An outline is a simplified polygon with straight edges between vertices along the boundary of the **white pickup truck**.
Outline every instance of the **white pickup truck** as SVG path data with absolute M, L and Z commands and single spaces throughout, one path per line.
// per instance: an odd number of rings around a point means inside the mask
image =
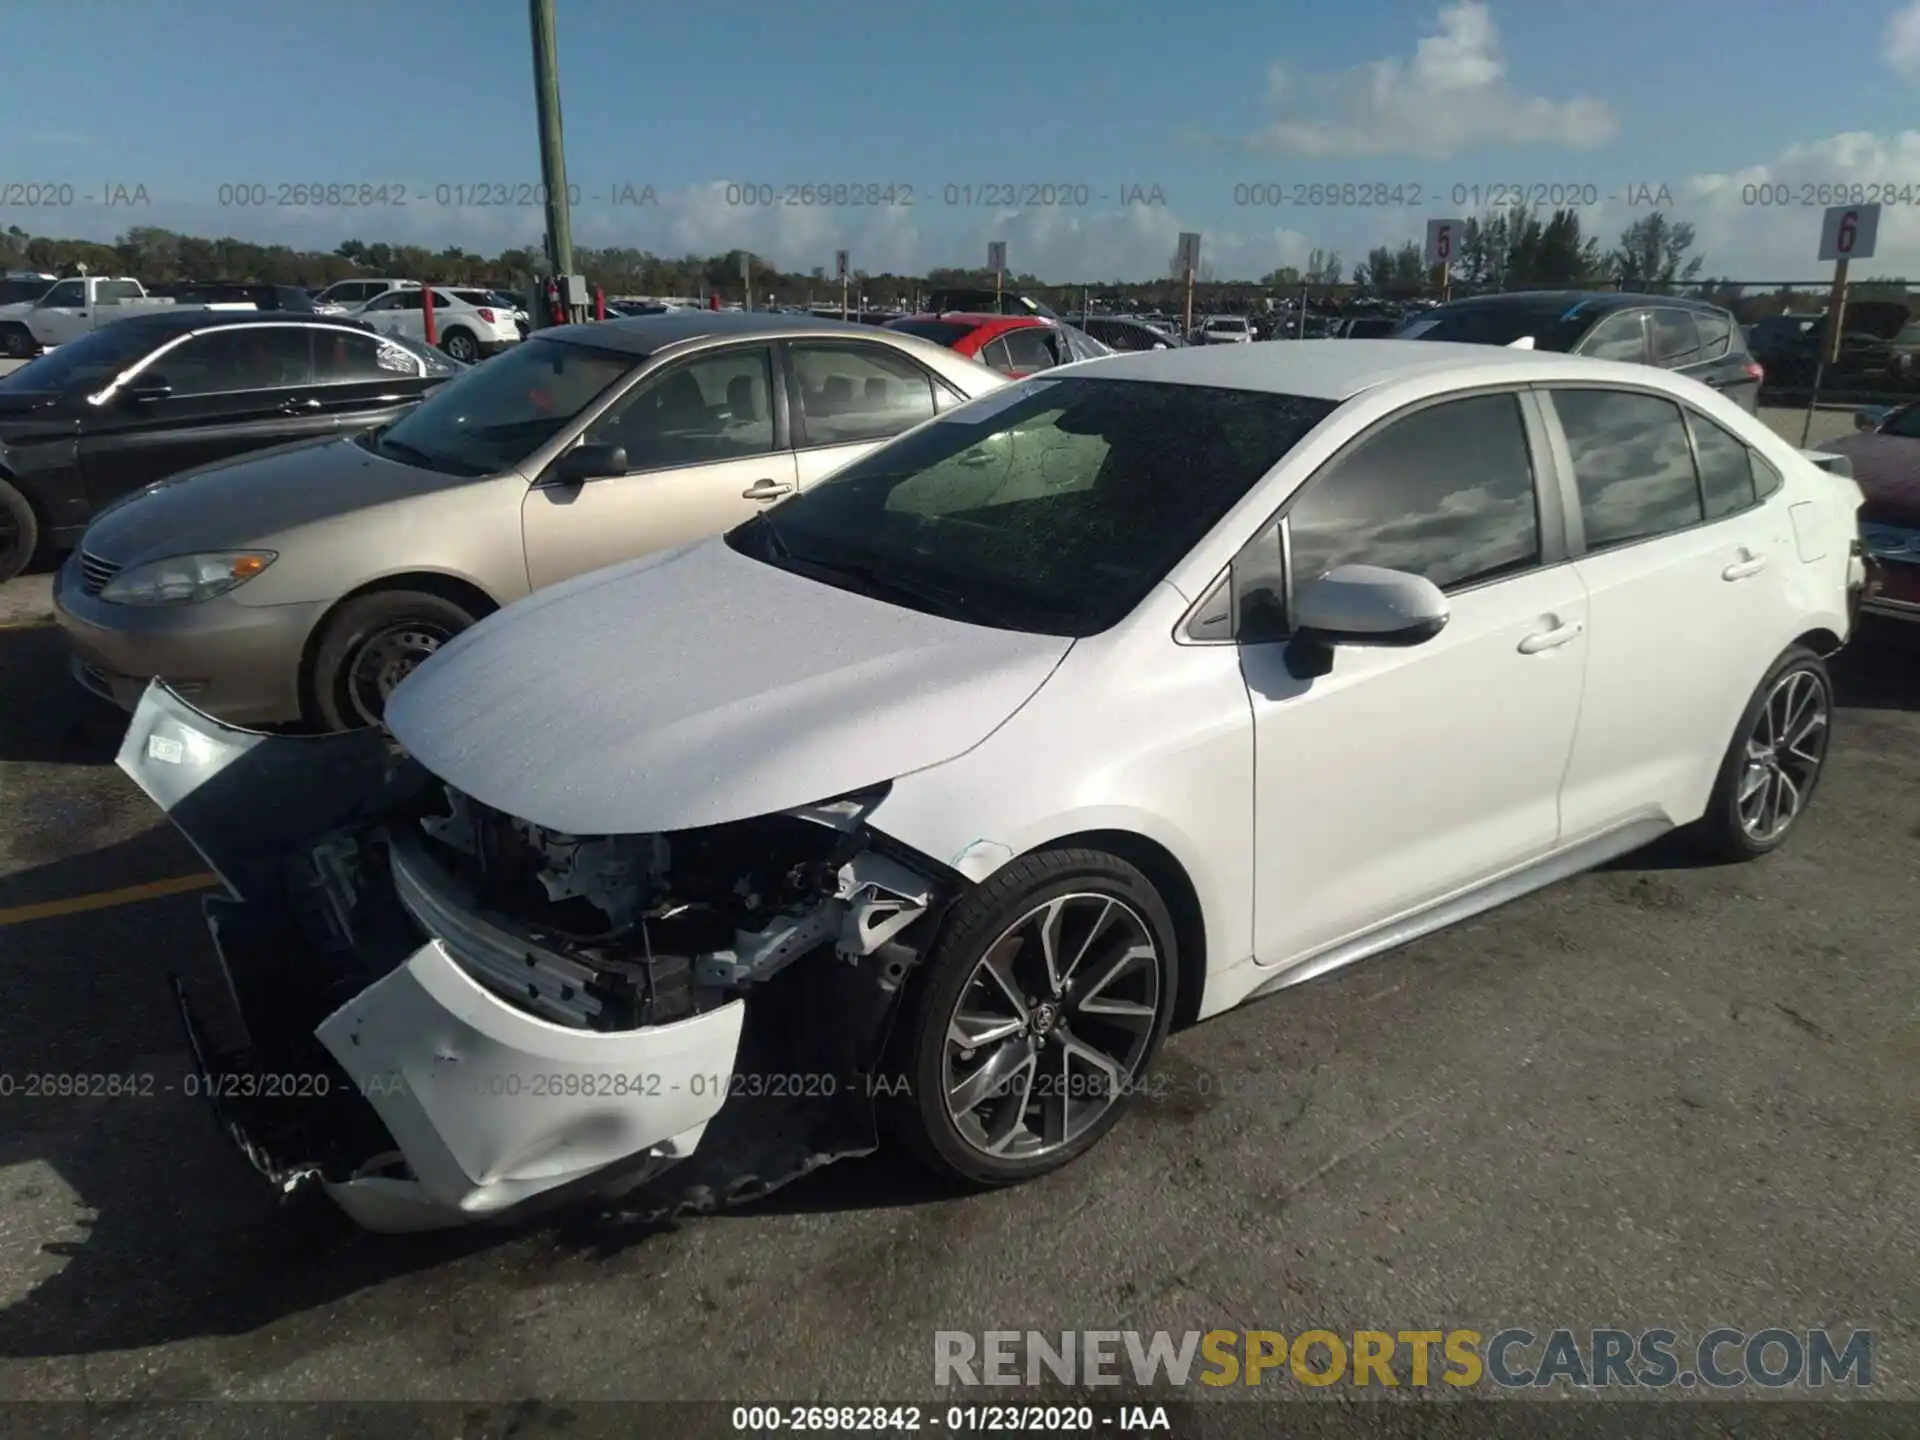
M 101 326 L 162 307 L 212 309 L 254 309 L 252 304 L 179 306 L 171 299 L 149 296 L 140 282 L 129 278 L 89 277 L 59 280 L 35 301 L 0 306 L 0 352 L 9 358 L 27 358 L 85 334 Z

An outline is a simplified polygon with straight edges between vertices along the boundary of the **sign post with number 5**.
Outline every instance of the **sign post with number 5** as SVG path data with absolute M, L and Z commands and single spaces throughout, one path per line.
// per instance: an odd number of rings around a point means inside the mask
M 1425 258 L 1429 268 L 1435 272 L 1435 282 L 1444 304 L 1449 295 L 1451 269 L 1458 255 L 1459 241 L 1464 229 L 1464 222 L 1456 218 L 1428 220 L 1426 231 Z

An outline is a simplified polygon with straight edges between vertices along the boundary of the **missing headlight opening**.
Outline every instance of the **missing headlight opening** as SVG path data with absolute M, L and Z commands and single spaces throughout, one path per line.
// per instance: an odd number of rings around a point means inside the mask
M 484 986 L 553 1022 L 600 1031 L 626 1030 L 682 1019 L 735 992 L 762 984 L 830 941 L 843 962 L 874 956 L 924 914 L 933 902 L 932 882 L 871 849 L 860 832 L 802 815 L 779 815 L 674 835 L 572 837 L 503 814 L 442 786 L 442 807 L 419 817 L 417 835 L 401 828 L 387 835 L 395 892 L 413 920 Z M 896 986 L 912 956 L 891 953 L 876 973 L 882 986 Z M 313 852 L 316 876 L 338 876 L 337 847 L 329 842 Z M 330 917 L 350 912 L 354 896 L 322 881 Z
M 219 1120 L 254 1166 L 287 1195 L 318 1186 L 371 1230 L 435 1229 L 588 1197 L 633 1219 L 655 1219 L 759 1195 L 826 1162 L 876 1149 L 875 1079 L 905 981 L 965 881 L 864 825 L 886 787 L 727 824 L 661 833 L 574 836 L 513 816 L 445 785 L 372 731 L 309 739 L 242 732 L 209 719 L 157 681 L 135 715 L 119 764 L 164 808 L 231 889 L 205 906 L 242 1034 L 218 1045 L 176 980 L 174 993 Z M 253 1081 L 292 1073 L 317 1078 L 295 1095 Z

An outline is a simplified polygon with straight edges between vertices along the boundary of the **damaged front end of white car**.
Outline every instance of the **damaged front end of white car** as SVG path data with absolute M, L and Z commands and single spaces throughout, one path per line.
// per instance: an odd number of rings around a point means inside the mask
M 957 878 L 888 844 L 861 823 L 885 788 L 749 820 L 666 834 L 566 836 L 496 811 L 441 783 L 377 731 L 302 738 L 238 730 L 204 715 L 156 680 L 136 712 L 118 762 L 185 833 L 228 889 L 205 905 L 242 1033 L 220 1046 L 174 982 L 189 1037 L 223 1127 L 283 1194 L 320 1186 L 363 1227 L 384 1231 L 429 1229 L 508 1217 L 585 1196 L 618 1196 L 623 1214 L 654 1219 L 753 1197 L 827 1162 L 877 1148 L 872 1097 L 901 985 L 954 893 Z

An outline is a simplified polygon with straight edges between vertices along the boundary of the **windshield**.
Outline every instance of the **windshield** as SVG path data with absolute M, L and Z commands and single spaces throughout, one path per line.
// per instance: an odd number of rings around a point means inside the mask
M 602 393 L 628 373 L 643 357 L 537 338 L 514 347 L 485 365 L 473 367 L 435 392 L 397 423 L 367 439 L 372 449 L 404 462 L 453 474 L 476 477 L 511 470 L 556 435 Z
M 729 544 L 746 554 L 834 585 L 957 620 L 999 628 L 1066 636 L 1093 635 L 1122 620 L 1247 490 L 1337 406 L 1337 402 L 1258 392 L 1070 376 L 1017 383 L 939 416 L 728 534 Z
M 1395 338 L 1505 346 L 1527 337 L 1533 337 L 1535 349 L 1568 352 L 1601 313 L 1558 304 L 1549 306 L 1502 303 L 1445 307 L 1414 320 L 1399 330 Z
M 0 379 L 0 390 L 59 392 L 82 389 L 90 391 L 100 389 L 156 347 L 162 340 L 143 327 L 129 328 L 125 323 L 103 327 L 63 344 Z

